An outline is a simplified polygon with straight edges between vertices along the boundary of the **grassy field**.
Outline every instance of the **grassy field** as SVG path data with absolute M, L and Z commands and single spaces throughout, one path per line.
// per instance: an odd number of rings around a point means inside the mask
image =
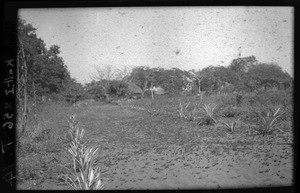
M 266 93 L 247 95 L 224 95 L 204 96 L 202 103 L 199 96 L 176 97 L 158 96 L 153 100 L 145 99 L 126 101 L 115 101 L 108 103 L 90 101 L 82 102 L 72 105 L 49 101 L 39 107 L 37 119 L 28 125 L 28 132 L 18 139 L 17 155 L 18 189 L 70 189 L 63 176 L 68 171 L 63 167 L 71 162 L 72 158 L 67 149 L 71 143 L 68 134 L 68 124 L 66 116 L 77 114 L 79 126 L 86 131 L 84 138 L 90 144 L 100 148 L 96 157 L 96 164 L 101 167 L 101 175 L 105 189 L 177 189 L 216 188 L 256 187 L 283 186 L 292 185 L 293 179 L 293 116 L 292 94 L 285 92 L 271 92 Z M 271 127 L 272 133 L 263 135 L 264 126 L 263 117 L 267 119 L 268 113 L 272 115 L 279 108 L 280 115 Z M 236 124 L 233 130 L 223 124 L 212 123 L 206 121 L 209 117 L 203 106 L 215 107 L 212 113 L 214 119 L 221 123 Z

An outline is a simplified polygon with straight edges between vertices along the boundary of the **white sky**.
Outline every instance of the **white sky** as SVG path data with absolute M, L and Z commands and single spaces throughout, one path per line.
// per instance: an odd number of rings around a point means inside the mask
M 276 62 L 286 71 L 293 76 L 293 58 L 294 50 L 293 46 L 294 36 L 293 32 L 294 22 L 293 14 L 294 10 L 292 7 L 129 7 L 99 8 L 21 9 L 19 13 L 20 17 L 35 27 L 37 36 L 44 40 L 47 48 L 55 44 L 61 47 L 61 56 L 70 70 L 71 76 L 81 83 L 86 83 L 90 81 L 90 76 L 95 70 L 94 65 L 101 67 L 106 64 L 118 67 L 125 66 L 144 66 L 170 68 L 175 67 L 185 70 L 194 69 L 202 69 L 211 65 L 227 65 L 241 53 L 241 57 L 253 55 L 261 62 Z M 176 50 L 180 51 L 177 56 Z

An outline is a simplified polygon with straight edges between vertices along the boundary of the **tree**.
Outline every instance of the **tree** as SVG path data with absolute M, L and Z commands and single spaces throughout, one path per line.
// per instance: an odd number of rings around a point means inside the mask
M 234 82 L 235 89 L 239 91 L 249 89 L 250 89 L 251 92 L 255 87 L 255 81 L 251 80 L 248 71 L 256 65 L 258 64 L 258 62 L 255 56 L 251 56 L 247 57 L 239 58 L 233 60 L 229 66 L 228 68 L 232 71 L 233 71 L 235 75 Z
M 175 68 L 171 68 L 173 69 L 165 70 L 165 73 L 164 71 L 165 80 L 163 84 L 163 86 L 168 93 L 174 93 L 172 94 L 178 93 L 183 91 L 183 87 L 184 89 L 186 86 L 186 79 L 183 77 L 190 77 L 190 76 L 189 72 L 180 70 L 181 69 Z
M 54 93 L 57 94 L 63 91 L 64 87 L 63 86 L 64 82 L 68 83 L 71 79 L 70 74 L 67 68 L 64 64 L 63 59 L 56 54 L 60 54 L 59 47 L 60 46 L 55 45 L 50 47 L 50 50 L 46 52 L 46 54 L 36 56 L 34 61 L 34 65 L 32 70 L 33 72 L 37 72 L 39 73 L 34 76 L 34 80 L 38 87 L 41 93 L 49 95 Z
M 18 55 L 20 62 L 25 59 L 27 66 L 27 82 L 28 92 L 31 97 L 33 93 L 32 84 L 36 85 L 36 93 L 41 96 L 44 95 L 48 95 L 54 93 L 61 93 L 63 85 L 62 87 L 64 81 L 70 81 L 71 78 L 69 72 L 64 64 L 63 59 L 59 56 L 60 50 L 59 46 L 55 45 L 51 46 L 49 50 L 46 49 L 44 41 L 36 36 L 35 32 L 36 28 L 33 28 L 31 24 L 26 24 L 24 20 L 20 19 L 18 21 L 18 36 L 20 44 L 18 51 Z M 19 76 L 22 76 L 24 66 L 19 64 Z M 23 47 L 24 52 L 24 56 L 22 59 L 21 52 L 21 46 Z
M 97 66 L 95 66 L 96 73 L 92 75 L 92 79 L 96 80 L 98 88 L 99 87 L 101 87 L 101 92 L 104 92 L 105 98 L 109 98 L 109 94 L 107 93 L 110 83 L 110 81 L 116 78 L 117 74 L 116 68 L 114 66 L 107 64 L 101 67 Z
M 143 92 L 142 96 L 143 94 L 143 97 L 146 90 L 149 86 L 150 83 L 151 87 L 150 85 L 151 89 L 153 87 L 154 79 L 154 73 L 152 69 L 148 67 L 144 66 L 140 66 L 133 68 L 133 69 L 130 76 L 129 77 L 129 82 L 133 82 L 134 83 L 140 87 L 142 88 Z
M 43 40 L 37 37 L 35 33 L 36 29 L 30 24 L 26 24 L 26 21 L 22 19 L 18 18 L 18 37 L 21 41 L 23 44 L 24 48 L 24 52 L 27 61 L 30 61 L 32 56 L 45 53 L 46 51 L 45 44 Z
M 107 93 L 111 96 L 118 97 L 123 97 L 121 98 L 129 96 L 130 93 L 128 89 L 128 85 L 124 82 L 119 80 L 112 80 L 109 85 Z
M 100 81 L 98 81 L 92 80 L 91 82 L 85 85 L 84 90 L 95 99 L 98 100 L 103 100 L 107 97 L 107 93 L 106 89 L 104 89 L 103 85 L 101 85 Z
M 255 81 L 257 86 L 262 86 L 266 87 L 268 85 L 279 87 L 280 84 L 290 83 L 292 79 L 289 74 L 282 71 L 281 67 L 276 64 L 269 63 L 261 63 L 252 67 L 248 72 L 249 76 L 252 80 L 253 81 Z
M 191 75 L 196 81 L 197 91 L 199 95 L 200 93 L 201 97 L 201 101 L 202 99 L 202 93 L 201 91 L 203 91 L 202 87 L 201 89 L 201 83 L 204 78 L 208 76 L 208 72 L 205 70 L 200 70 L 198 71 L 193 70 L 189 71 Z
M 247 57 L 239 58 L 233 60 L 229 66 L 230 69 L 237 73 L 245 72 L 245 73 L 250 69 L 254 66 L 252 65 L 256 65 L 258 62 L 255 56 L 251 56 Z
M 63 89 L 62 94 L 66 101 L 72 103 L 76 103 L 78 101 L 82 100 L 86 98 L 88 98 L 88 96 L 83 87 L 80 83 L 77 83 L 75 79 L 71 79 L 70 81 L 66 82 L 63 83 Z
M 205 68 L 200 71 L 199 70 L 196 74 L 196 78 L 198 79 L 198 87 L 202 90 L 207 92 L 211 92 L 216 90 L 220 87 L 221 83 L 221 79 L 218 75 L 218 67 L 210 66 L 206 68 Z
M 17 101 L 19 108 L 22 112 L 23 117 L 20 117 L 20 123 L 24 126 L 22 129 L 24 132 L 26 127 L 28 108 L 28 102 L 33 100 L 34 107 L 36 107 L 36 100 L 37 96 L 41 97 L 45 95 L 55 94 L 59 93 L 63 91 L 63 83 L 70 80 L 70 75 L 61 57 L 58 56 L 60 52 L 58 45 L 51 46 L 49 50 L 46 49 L 44 41 L 42 39 L 38 38 L 35 32 L 37 30 L 30 24 L 26 24 L 25 20 L 18 18 L 18 32 L 17 36 L 19 45 L 18 44 L 17 56 L 18 68 L 17 66 L 18 84 L 17 82 L 18 94 Z
M 132 67 L 124 66 L 117 68 L 116 71 L 116 78 L 117 80 L 121 80 L 125 82 L 128 82 L 129 81 L 129 77 L 132 71 Z

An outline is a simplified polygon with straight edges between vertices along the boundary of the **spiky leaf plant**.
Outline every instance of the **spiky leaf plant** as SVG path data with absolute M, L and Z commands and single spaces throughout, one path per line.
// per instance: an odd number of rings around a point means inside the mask
M 280 108 L 278 108 L 273 114 L 269 111 L 266 116 L 260 115 L 260 117 L 262 121 L 262 123 L 260 129 L 256 130 L 258 132 L 264 135 L 267 134 L 269 134 L 274 130 L 276 129 L 274 128 L 277 118 L 281 116 L 283 114 L 279 114 Z
M 211 105 L 213 106 L 205 104 L 204 103 L 203 108 L 210 119 L 211 118 L 215 123 L 215 124 L 219 122 L 213 117 L 214 113 L 214 111 L 217 105 Z
M 71 140 L 72 140 L 70 146 L 68 150 L 72 157 L 72 168 L 73 169 L 69 170 L 70 174 L 66 176 L 66 180 L 69 184 L 71 186 L 76 189 L 91 190 L 97 190 L 103 188 L 103 184 L 100 178 L 100 167 L 93 167 L 94 160 L 96 156 L 96 152 L 98 151 L 98 148 L 92 147 L 88 147 L 86 143 L 83 140 L 83 138 L 85 131 L 84 129 L 80 129 L 77 125 L 76 116 L 72 114 L 68 119 L 70 130 L 69 129 Z
M 180 118 L 183 118 L 188 119 L 190 116 L 190 114 L 187 110 L 188 106 L 189 108 L 190 102 L 186 103 L 188 104 L 184 106 L 186 107 L 183 107 L 181 102 L 180 101 L 179 108 L 180 106 L 179 112 Z

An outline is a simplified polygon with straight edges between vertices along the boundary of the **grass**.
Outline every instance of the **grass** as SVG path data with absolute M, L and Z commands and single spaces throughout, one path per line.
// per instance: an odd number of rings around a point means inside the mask
M 40 106 L 36 122 L 29 122 L 26 132 L 21 136 L 17 137 L 17 170 L 17 184 L 30 180 L 35 180 L 42 182 L 46 179 L 54 179 L 64 173 L 64 169 L 59 166 L 62 163 L 66 163 L 66 154 L 63 149 L 67 146 L 67 126 L 65 122 L 62 118 L 66 114 L 71 112 L 71 111 L 66 104 L 57 102 L 47 102 Z M 17 124 L 18 129 L 19 124 Z
M 237 125 L 236 122 L 241 122 L 242 125 L 251 125 L 251 129 L 255 131 L 260 129 L 260 127 L 267 127 L 268 124 L 263 125 L 256 123 L 261 122 L 261 113 L 277 106 L 279 106 L 284 114 L 277 119 L 278 125 L 284 125 L 291 124 L 292 120 L 292 98 L 291 93 L 283 91 L 278 91 L 275 95 L 278 99 L 274 98 L 274 92 L 268 92 L 239 95 L 229 94 L 220 95 L 204 96 L 202 103 L 199 97 L 195 96 L 181 97 L 177 96 L 172 98 L 164 97 L 160 97 L 159 99 L 151 100 L 144 99 L 136 101 L 130 101 L 128 102 L 124 101 L 119 104 L 126 108 L 147 112 L 152 115 L 156 115 L 161 116 L 166 115 L 170 117 L 179 117 L 184 119 L 184 120 L 196 122 L 201 126 L 217 125 L 221 125 L 231 131 L 235 130 Z M 241 127 L 248 130 L 250 127 Z M 227 121 L 228 117 L 231 121 Z M 223 119 L 219 118 L 223 117 Z

